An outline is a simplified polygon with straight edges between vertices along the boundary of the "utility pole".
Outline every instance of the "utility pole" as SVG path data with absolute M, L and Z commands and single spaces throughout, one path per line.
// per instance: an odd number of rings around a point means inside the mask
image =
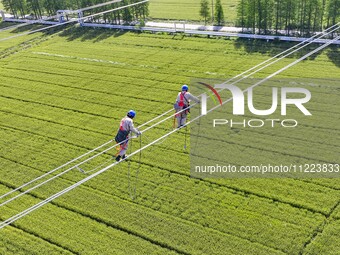
M 212 0 L 212 13 L 211 18 L 212 16 L 212 22 L 214 22 L 214 0 Z

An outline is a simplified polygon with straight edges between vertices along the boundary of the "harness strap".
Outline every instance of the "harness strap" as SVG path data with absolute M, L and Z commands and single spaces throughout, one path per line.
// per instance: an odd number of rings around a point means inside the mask
M 124 131 L 124 130 L 123 126 L 125 122 L 125 118 L 121 121 L 120 126 L 120 128 L 118 128 L 122 131 Z
M 180 107 L 184 107 L 185 103 L 184 105 L 184 100 L 186 100 L 188 102 L 185 96 L 186 92 L 182 93 L 180 95 L 180 100 L 178 104 Z
M 119 143 L 123 141 L 128 139 L 130 130 L 125 130 L 124 127 L 123 127 L 126 120 L 126 118 L 123 118 L 120 124 L 120 126 L 117 134 L 115 138 L 115 140 L 118 144 Z M 128 143 L 128 141 L 127 141 L 122 144 L 120 144 L 120 148 L 124 150 Z

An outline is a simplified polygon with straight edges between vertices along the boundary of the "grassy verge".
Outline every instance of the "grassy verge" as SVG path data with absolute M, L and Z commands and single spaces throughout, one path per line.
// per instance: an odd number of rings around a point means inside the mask
M 199 13 L 200 7 L 200 1 L 194 0 L 150 0 L 150 17 L 155 19 L 174 20 L 198 21 L 203 22 L 205 21 L 200 17 Z M 222 0 L 223 9 L 224 13 L 225 21 L 228 23 L 225 25 L 234 25 L 236 19 L 237 9 L 237 5 L 240 0 Z M 210 5 L 210 12 L 212 8 Z

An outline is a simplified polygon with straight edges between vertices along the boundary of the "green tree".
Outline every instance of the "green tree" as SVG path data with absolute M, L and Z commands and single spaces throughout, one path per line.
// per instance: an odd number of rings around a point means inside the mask
M 221 2 L 221 0 L 216 0 L 215 9 L 215 21 L 217 25 L 223 25 L 225 21 L 224 20 L 224 15 L 223 8 Z
M 247 0 L 241 0 L 237 7 L 237 15 L 236 26 L 238 26 L 242 27 L 243 30 L 246 26 L 247 12 L 246 13 L 247 4 Z
M 42 0 L 27 0 L 27 5 L 29 10 L 32 11 L 35 16 L 36 19 L 41 19 L 44 11 L 43 7 L 44 1 Z
M 329 27 L 338 23 L 339 21 L 340 23 L 340 0 L 329 0 L 327 7 L 327 26 Z M 333 39 L 334 37 L 334 32 L 332 35 Z
M 50 16 L 56 15 L 56 12 L 59 10 L 67 9 L 67 4 L 66 0 L 45 0 L 44 5 L 45 8 L 47 12 Z
M 269 30 L 274 29 L 277 35 L 281 31 L 285 31 L 285 34 L 290 35 L 292 31 L 297 31 L 304 36 L 316 31 L 321 31 L 323 28 L 324 21 L 327 21 L 327 27 L 335 24 L 340 21 L 340 0 L 240 0 L 237 10 L 237 25 L 243 28 L 250 28 L 254 33 L 258 30 L 261 33 L 269 34 L 271 31 Z
M 47 14 L 51 16 L 54 16 L 58 10 L 62 10 L 71 9 L 75 10 L 95 5 L 103 2 L 107 2 L 111 0 L 0 0 L 3 3 L 5 10 L 11 13 L 17 18 L 21 17 L 32 12 L 37 19 L 38 19 Z M 126 23 L 136 20 L 145 19 L 149 14 L 149 3 L 142 4 L 127 8 L 90 19 L 92 21 L 101 21 L 103 18 L 105 22 L 110 22 L 118 24 L 122 21 Z M 133 3 L 139 2 L 141 0 L 123 0 L 123 1 L 111 4 L 101 7 L 84 11 L 83 15 L 86 16 L 96 13 L 112 9 Z
M 141 10 L 143 18 L 146 19 L 149 15 L 149 2 L 147 2 L 141 5 Z
M 122 11 L 122 16 L 124 23 L 128 23 L 132 21 L 133 18 L 132 13 L 130 8 L 124 8 Z M 123 6 L 130 4 L 131 3 L 127 0 L 123 0 L 122 2 Z
M 17 9 L 20 14 L 21 17 L 24 17 L 27 13 L 28 15 L 28 12 L 26 0 L 15 0 L 15 4 Z
M 253 33 L 256 33 L 256 22 L 258 14 L 257 11 L 256 4 L 256 0 L 249 0 L 249 2 L 247 8 L 248 15 L 247 22 L 247 26 L 248 28 L 252 28 Z
M 210 17 L 210 11 L 209 4 L 208 0 L 201 0 L 200 11 L 200 15 L 205 21 L 205 26 L 207 23 L 207 21 Z
M 320 21 L 320 26 L 322 30 L 323 28 L 324 20 L 325 16 L 326 6 L 327 1 L 325 0 L 320 0 L 322 1 L 321 6 L 322 6 L 320 18 L 321 18 Z
M 14 15 L 14 17 L 18 17 L 17 12 L 17 7 L 16 9 L 15 4 L 13 0 L 2 0 L 3 5 L 6 11 L 7 11 Z
M 338 22 L 340 21 L 340 0 L 329 0 L 327 7 L 327 25 L 328 27 L 334 25 Z
M 290 31 L 295 28 L 296 28 L 295 22 L 296 10 L 296 0 L 286 0 L 286 5 L 285 20 L 285 24 L 286 34 L 289 35 L 290 35 Z
M 28 13 L 27 5 L 26 0 L 2 0 L 2 2 L 4 6 L 6 11 L 8 11 L 13 14 L 15 18 L 24 17 L 24 15 Z
M 269 29 L 272 27 L 273 21 L 274 5 L 274 1 L 272 0 L 259 0 L 258 3 L 260 4 L 261 12 L 261 18 L 259 22 L 260 24 L 259 29 L 261 34 L 261 28 L 265 35 L 266 34 L 267 34 Z
M 140 4 L 133 7 L 134 9 L 134 18 L 137 20 L 143 21 L 149 14 L 149 10 L 148 9 L 149 5 L 148 1 L 147 3 Z M 133 1 L 136 2 L 141 1 L 139 0 L 137 1 Z

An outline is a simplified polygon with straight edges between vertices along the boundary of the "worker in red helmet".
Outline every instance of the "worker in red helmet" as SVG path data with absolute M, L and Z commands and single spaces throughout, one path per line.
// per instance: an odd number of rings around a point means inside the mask
M 187 118 L 187 116 L 190 111 L 188 108 L 190 105 L 190 101 L 195 101 L 196 103 L 200 103 L 200 101 L 197 97 L 193 96 L 189 91 L 188 93 L 189 88 L 188 85 L 183 85 L 182 87 L 182 91 L 178 93 L 177 100 L 176 98 L 176 102 L 174 105 L 175 111 L 180 113 L 176 114 L 178 128 L 185 126 Z M 185 110 L 183 111 L 181 110 L 186 109 L 188 110 Z
M 130 110 L 125 117 L 121 120 L 119 129 L 115 138 L 115 142 L 120 143 L 120 150 L 118 154 L 117 156 L 116 154 L 116 161 L 120 161 L 121 159 L 125 159 L 126 155 L 126 151 L 128 150 L 129 133 L 131 132 L 136 134 L 137 136 L 142 135 L 140 131 L 134 127 L 133 123 L 133 119 L 136 115 L 136 111 Z

